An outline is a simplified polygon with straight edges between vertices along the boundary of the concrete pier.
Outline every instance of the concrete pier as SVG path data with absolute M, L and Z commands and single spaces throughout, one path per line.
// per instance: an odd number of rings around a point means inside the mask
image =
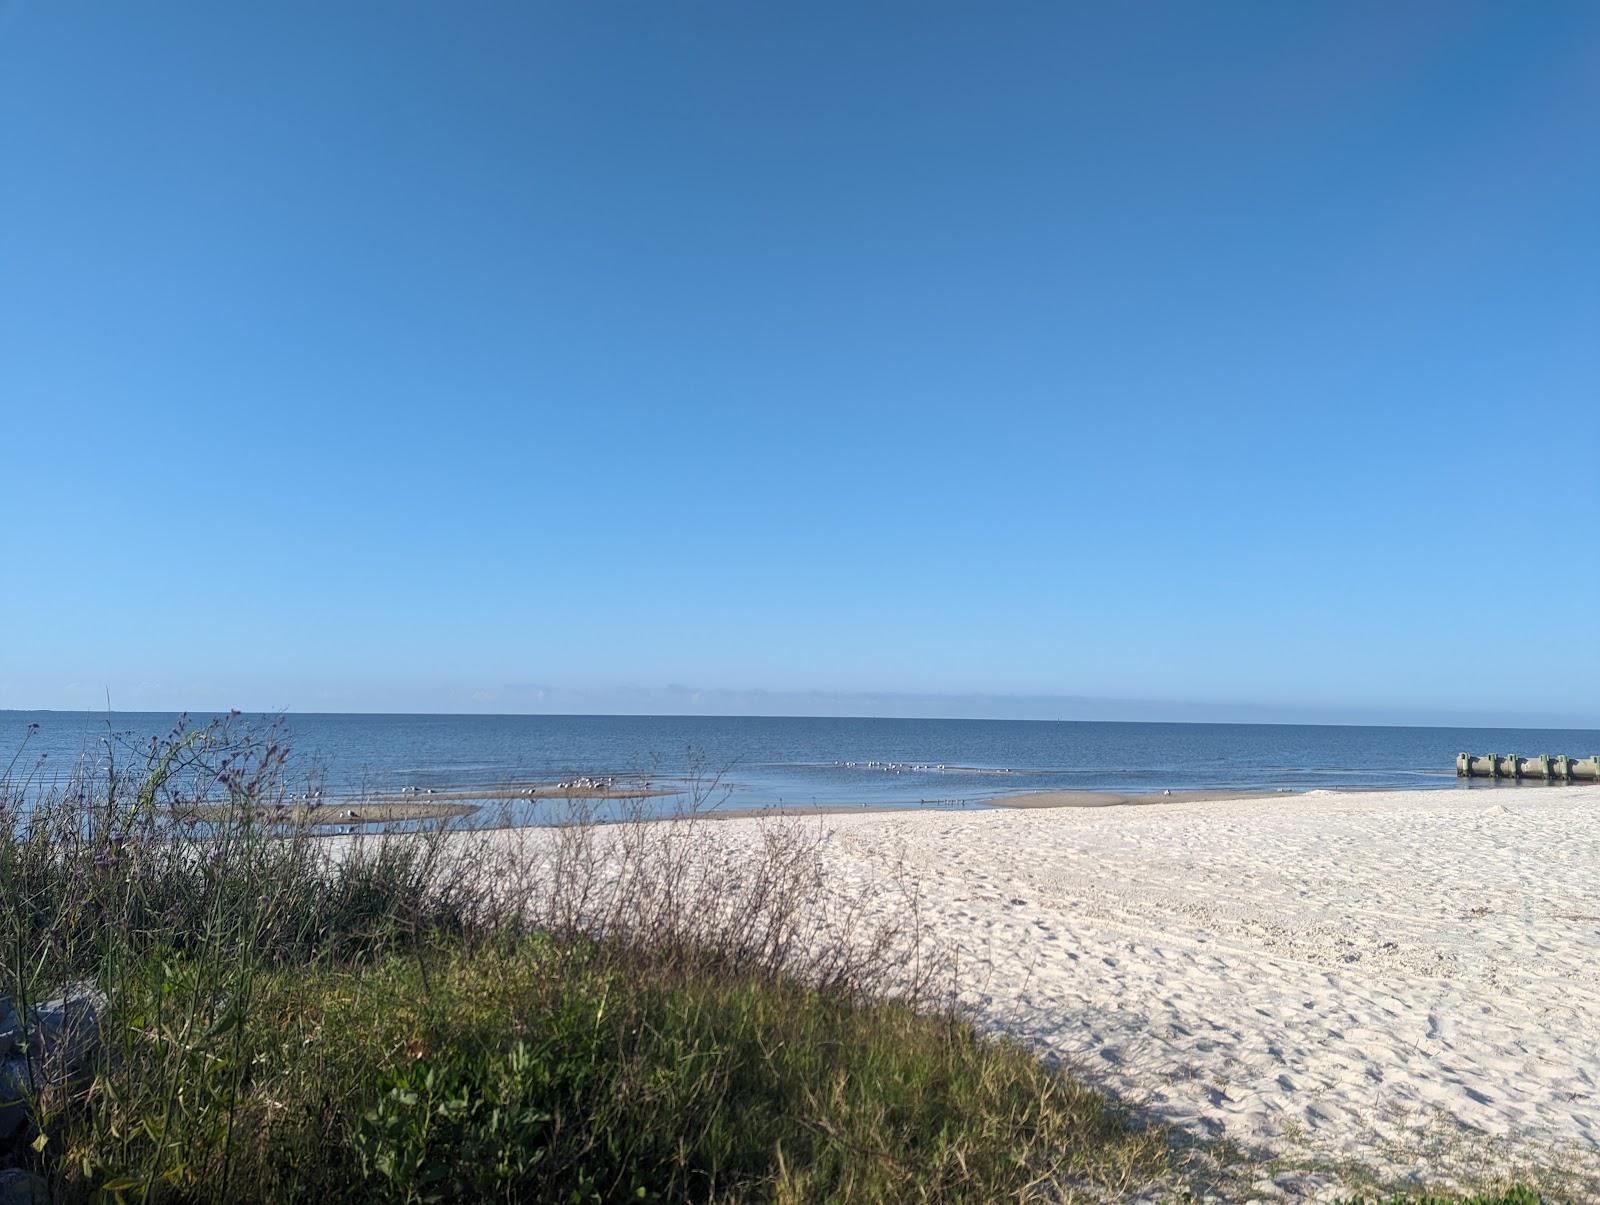
M 1583 758 L 1543 755 L 1524 757 L 1512 754 L 1473 755 L 1463 752 L 1458 754 L 1456 766 L 1458 776 L 1516 780 L 1527 779 L 1568 782 L 1600 781 L 1600 755 Z

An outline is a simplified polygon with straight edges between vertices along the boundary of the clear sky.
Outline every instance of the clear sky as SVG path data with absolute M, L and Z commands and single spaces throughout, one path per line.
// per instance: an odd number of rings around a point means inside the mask
M 0 3 L 0 706 L 300 710 L 522 710 L 839 709 L 1056 714 L 1055 697 L 1244 707 L 1254 716 L 1600 723 L 1600 4 L 507 3 Z

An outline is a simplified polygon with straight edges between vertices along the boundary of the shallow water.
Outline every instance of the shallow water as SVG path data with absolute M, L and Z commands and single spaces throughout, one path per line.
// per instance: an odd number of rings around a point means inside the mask
M 1458 751 L 1588 756 L 1600 751 L 1600 732 L 1575 730 L 903 719 L 298 714 L 284 720 L 296 778 L 306 782 L 314 772 L 332 795 L 406 790 L 486 790 L 512 783 L 552 782 L 582 775 L 624 774 L 634 780 L 715 783 L 711 799 L 731 807 L 784 805 L 963 806 L 1021 791 L 1075 789 L 1157 793 L 1164 789 L 1459 788 L 1453 761 Z M 62 781 L 74 763 L 104 764 L 108 749 L 119 749 L 123 760 L 172 728 L 178 717 L 169 714 L 0 711 L 0 770 L 22 748 L 12 775 L 40 784 Z

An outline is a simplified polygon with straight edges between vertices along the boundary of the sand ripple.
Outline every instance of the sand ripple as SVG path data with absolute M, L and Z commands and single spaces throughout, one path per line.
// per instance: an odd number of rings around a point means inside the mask
M 1294 1159 L 1349 1159 L 1396 1176 L 1502 1170 L 1524 1160 L 1594 1175 L 1600 1111 L 1600 789 L 1582 788 L 1335 794 L 1149 807 L 825 817 L 834 871 L 851 883 L 885 875 L 903 858 L 943 939 L 960 951 L 982 1018 L 1069 1060 L 1175 1123 Z

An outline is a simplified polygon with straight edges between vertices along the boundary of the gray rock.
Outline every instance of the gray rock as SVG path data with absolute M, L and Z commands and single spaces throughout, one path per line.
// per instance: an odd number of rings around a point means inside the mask
M 20 1053 L 0 1063 L 0 1141 L 10 1140 L 28 1119 L 27 1099 L 29 1082 L 25 1057 Z
M 34 1173 L 21 1169 L 0 1169 L 0 1205 L 49 1205 L 51 1199 L 48 1184 L 44 1178 Z
M 67 985 L 60 995 L 37 1005 L 33 1010 L 30 1044 L 36 1056 L 54 1073 L 65 1072 L 69 1078 L 77 1077 L 100 1047 L 100 1022 L 106 1006 L 105 996 L 91 983 L 78 982 Z
M 105 1008 L 105 997 L 90 983 L 67 984 L 60 994 L 30 1009 L 26 1048 L 22 1042 L 22 1028 L 10 1001 L 0 1001 L 0 1141 L 12 1139 L 28 1120 L 28 1100 L 46 1082 L 70 1082 L 83 1076 L 100 1047 L 100 1024 Z M 0 1205 L 6 1205 L 7 1199 L 0 1196 Z

